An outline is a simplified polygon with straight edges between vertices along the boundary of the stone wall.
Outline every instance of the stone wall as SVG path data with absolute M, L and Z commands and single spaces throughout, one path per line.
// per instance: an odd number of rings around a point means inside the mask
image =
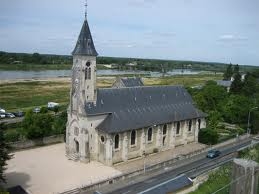
M 55 135 L 57 136 L 45 137 L 41 139 L 31 140 L 21 141 L 8 144 L 12 147 L 13 150 L 19 150 L 33 148 L 39 146 L 43 146 L 53 144 L 59 143 L 63 143 L 64 141 L 64 135 Z

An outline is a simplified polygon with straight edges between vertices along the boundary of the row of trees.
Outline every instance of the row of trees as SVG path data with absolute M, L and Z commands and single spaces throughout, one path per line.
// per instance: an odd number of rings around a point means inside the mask
M 203 143 L 213 143 L 217 142 L 218 136 L 216 133 L 219 128 L 219 122 L 226 122 L 238 125 L 246 129 L 247 126 L 248 114 L 253 107 L 259 107 L 259 86 L 258 82 L 259 78 L 259 71 L 255 71 L 250 73 L 247 73 L 243 81 L 237 64 L 233 69 L 234 75 L 234 80 L 231 85 L 230 91 L 228 94 L 227 89 L 221 86 L 218 86 L 216 82 L 212 81 L 207 82 L 205 86 L 200 90 L 190 89 L 190 91 L 193 96 L 194 101 L 196 102 L 198 107 L 203 111 L 208 113 L 207 123 L 208 129 L 202 131 L 200 135 L 200 139 L 202 139 Z M 251 114 L 251 125 L 252 133 L 259 133 L 259 110 L 254 110 Z M 232 67 L 230 64 L 227 71 Z M 227 74 L 226 72 L 224 76 Z

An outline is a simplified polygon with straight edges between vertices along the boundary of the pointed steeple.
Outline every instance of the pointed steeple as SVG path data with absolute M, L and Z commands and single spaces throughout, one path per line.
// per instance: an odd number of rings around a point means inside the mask
M 97 56 L 98 54 L 95 48 L 91 33 L 88 23 L 86 17 L 82 27 L 80 34 L 78 38 L 78 40 L 74 50 L 73 49 L 72 55 L 78 55 L 93 56 Z

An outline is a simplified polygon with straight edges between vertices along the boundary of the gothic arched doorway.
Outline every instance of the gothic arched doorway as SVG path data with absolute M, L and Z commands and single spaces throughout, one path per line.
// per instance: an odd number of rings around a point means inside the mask
M 76 153 L 79 153 L 79 142 L 76 140 L 74 140 L 75 144 L 75 147 Z

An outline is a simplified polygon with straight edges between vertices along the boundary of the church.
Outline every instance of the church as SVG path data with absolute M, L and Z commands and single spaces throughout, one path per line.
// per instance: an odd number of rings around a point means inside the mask
M 68 120 L 66 130 L 66 156 L 70 159 L 87 163 L 91 161 L 98 161 L 110 166 L 119 162 L 123 162 L 143 156 L 147 154 L 156 153 L 194 142 L 198 142 L 198 134 L 200 129 L 206 127 L 205 114 L 196 108 L 190 95 L 184 87 L 180 86 L 145 86 L 141 80 L 117 80 L 113 87 L 107 89 L 97 88 L 96 65 L 96 58 L 98 54 L 95 48 L 87 19 L 85 19 L 73 53 L 72 82 L 70 94 L 70 102 L 68 110 Z

